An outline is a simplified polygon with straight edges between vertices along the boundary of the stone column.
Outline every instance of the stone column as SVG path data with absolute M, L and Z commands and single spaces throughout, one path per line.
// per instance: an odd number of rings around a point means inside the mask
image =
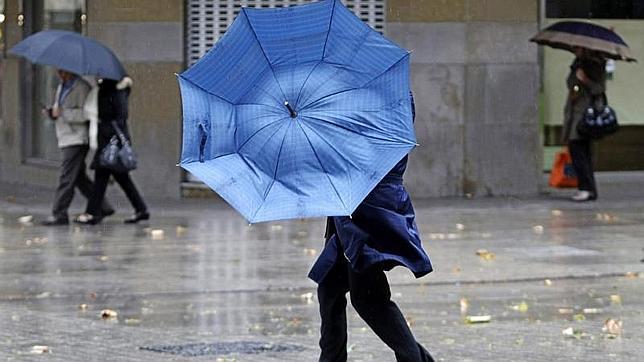
M 411 193 L 417 197 L 455 196 L 467 194 L 476 196 L 499 195 L 528 195 L 537 193 L 541 182 L 541 151 L 537 109 L 538 87 L 538 70 L 537 47 L 527 41 L 537 30 L 538 0 L 388 0 L 387 30 L 386 35 L 412 52 L 412 82 L 417 108 L 416 130 L 420 146 L 412 152 L 406 184 Z

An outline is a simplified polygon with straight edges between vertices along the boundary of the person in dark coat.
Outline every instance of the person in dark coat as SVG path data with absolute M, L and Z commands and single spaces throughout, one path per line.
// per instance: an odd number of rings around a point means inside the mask
M 96 224 L 100 222 L 104 215 L 101 214 L 100 206 L 105 194 L 110 175 L 120 185 L 134 208 L 135 212 L 133 216 L 124 220 L 125 223 L 136 223 L 142 220 L 148 220 L 150 215 L 145 203 L 129 175 L 129 172 L 118 172 L 101 167 L 98 159 L 101 152 L 110 142 L 111 138 L 118 134 L 112 123 L 114 121 L 129 141 L 130 137 L 127 125 L 128 111 L 128 100 L 131 89 L 132 81 L 128 76 L 119 81 L 104 79 L 99 83 L 98 104 L 98 148 L 95 154 L 91 167 L 95 169 L 95 192 L 89 200 L 85 213 L 77 217 L 75 221 L 82 224 Z
M 402 183 L 408 157 L 406 155 L 382 180 L 357 208 L 351 216 L 329 217 L 327 221 L 326 240 L 324 249 L 309 273 L 309 277 L 318 284 L 318 299 L 320 304 L 321 326 L 321 337 L 319 343 L 321 350 L 319 361 L 338 362 L 347 360 L 347 350 L 346 293 L 349 292 L 352 305 L 361 317 L 379 337 L 394 351 L 397 361 L 414 362 L 434 361 L 429 352 L 416 341 L 402 313 L 393 301 L 385 272 L 399 265 L 409 268 L 417 278 L 432 272 L 432 266 L 428 256 L 423 250 L 411 200 Z
M 578 178 L 578 191 L 571 200 L 580 202 L 594 200 L 598 197 L 593 167 L 592 146 L 592 141 L 578 134 L 577 127 L 589 106 L 605 101 L 606 82 L 607 74 L 605 69 L 606 61 L 604 57 L 592 51 L 582 48 L 575 48 L 576 57 L 570 68 L 570 72 L 567 78 L 568 95 L 564 110 L 564 125 L 562 137 L 570 152 L 574 169 Z

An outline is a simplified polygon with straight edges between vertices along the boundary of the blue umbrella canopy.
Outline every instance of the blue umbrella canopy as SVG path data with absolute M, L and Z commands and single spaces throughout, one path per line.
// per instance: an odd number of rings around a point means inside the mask
M 539 44 L 544 45 L 563 50 L 573 51 L 574 47 L 581 47 L 599 52 L 608 58 L 618 60 L 637 61 L 632 55 L 630 49 L 624 40 L 616 33 L 612 30 L 591 22 L 575 21 L 562 21 L 553 24 L 540 31 L 530 40 Z
M 122 79 L 126 73 L 120 61 L 108 47 L 94 40 L 75 32 L 59 30 L 45 30 L 29 36 L 10 49 L 10 53 L 24 57 L 34 63 L 48 65 L 80 75 L 90 75 L 117 80 Z
M 251 222 L 333 215 L 350 215 L 388 171 L 416 145 L 411 110 L 409 79 L 409 53 L 385 38 L 360 20 L 339 1 L 322 1 L 293 7 L 270 9 L 243 9 L 225 34 L 205 56 L 179 76 L 183 108 L 183 146 L 180 165 L 208 185 Z

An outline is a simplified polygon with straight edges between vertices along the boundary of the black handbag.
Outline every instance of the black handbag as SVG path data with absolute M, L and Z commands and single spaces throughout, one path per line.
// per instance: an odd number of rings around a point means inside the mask
M 597 98 L 594 97 L 590 105 L 586 110 L 582 119 L 577 125 L 577 131 L 582 137 L 590 139 L 599 139 L 617 132 L 619 126 L 616 114 L 612 107 L 609 106 L 605 94 L 600 97 L 603 101 L 598 107 Z
M 118 126 L 115 121 L 110 122 L 116 133 L 111 139 L 109 143 L 101 151 L 99 157 L 99 166 L 116 172 L 127 172 L 137 168 L 137 157 L 128 139 Z

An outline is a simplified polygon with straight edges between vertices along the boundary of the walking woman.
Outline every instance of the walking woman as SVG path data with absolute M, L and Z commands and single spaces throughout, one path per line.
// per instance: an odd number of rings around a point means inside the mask
M 116 172 L 103 167 L 99 164 L 98 159 L 101 152 L 118 132 L 113 125 L 113 121 L 121 131 L 125 134 L 126 138 L 130 138 L 126 121 L 128 117 L 128 100 L 131 89 L 132 81 L 128 76 L 119 81 L 104 79 L 99 83 L 98 102 L 98 114 L 99 118 L 98 131 L 98 148 L 94 157 L 91 167 L 95 169 L 95 192 L 90 198 L 85 213 L 78 216 L 75 221 L 81 224 L 95 224 L 100 223 L 103 217 L 100 206 L 104 197 L 110 175 L 120 185 L 133 207 L 135 212 L 133 216 L 124 220 L 125 223 L 136 223 L 142 220 L 148 220 L 150 216 L 146 205 L 132 180 L 127 172 Z
M 585 48 L 577 47 L 573 50 L 576 56 L 570 68 L 570 72 L 567 79 L 568 95 L 564 111 L 563 141 L 568 147 L 571 155 L 573 166 L 578 178 L 578 192 L 572 197 L 573 201 L 581 202 L 594 200 L 598 197 L 593 168 L 592 141 L 580 135 L 577 130 L 577 126 L 584 116 L 587 108 L 595 102 L 604 102 L 606 87 L 606 59 L 599 54 Z
M 434 361 L 428 351 L 416 341 L 403 315 L 391 298 L 391 292 L 385 272 L 399 265 L 409 268 L 417 278 L 432 272 L 430 260 L 422 247 L 410 198 L 402 183 L 407 161 L 406 155 L 384 178 L 350 216 L 327 218 L 326 244 L 308 276 L 318 284 L 318 295 L 321 319 L 321 337 L 319 343 L 321 350 L 319 361 L 330 362 L 343 362 L 347 360 L 347 349 L 346 292 L 350 293 L 351 303 L 360 316 L 386 345 L 394 351 L 397 362 L 425 362 Z

